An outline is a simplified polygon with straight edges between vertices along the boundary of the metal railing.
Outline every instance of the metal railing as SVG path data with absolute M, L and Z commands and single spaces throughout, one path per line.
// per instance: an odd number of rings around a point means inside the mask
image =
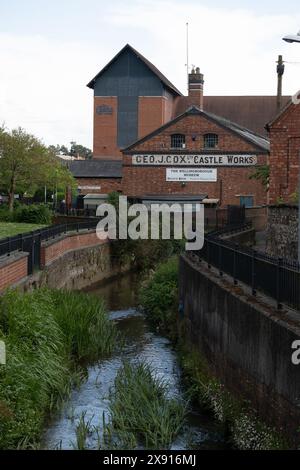
M 225 273 L 232 276 L 235 285 L 239 281 L 249 285 L 254 296 L 258 291 L 276 300 L 278 310 L 283 304 L 293 309 L 300 311 L 300 263 L 296 261 L 272 257 L 264 253 L 258 252 L 250 248 L 242 247 L 229 241 L 220 238 L 213 234 L 208 234 L 205 238 L 204 247 L 196 253 L 199 258 L 205 260 L 209 267 L 213 266 L 218 269 L 221 276 Z
M 98 220 L 93 220 L 77 223 L 71 223 L 56 225 L 54 225 L 30 232 L 21 234 L 14 236 L 0 239 L 0 256 L 9 256 L 14 252 L 23 251 L 29 253 L 28 260 L 28 274 L 32 274 L 35 269 L 40 269 L 40 262 L 41 242 L 47 240 L 54 239 L 63 234 L 78 232 L 81 230 L 91 230 L 96 228 Z

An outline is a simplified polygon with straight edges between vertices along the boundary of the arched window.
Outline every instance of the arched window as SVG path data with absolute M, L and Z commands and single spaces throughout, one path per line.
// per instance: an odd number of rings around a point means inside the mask
M 218 145 L 218 135 L 213 133 L 208 133 L 204 135 L 204 148 L 216 148 Z
M 171 148 L 185 148 L 185 135 L 181 134 L 175 134 L 171 135 Z

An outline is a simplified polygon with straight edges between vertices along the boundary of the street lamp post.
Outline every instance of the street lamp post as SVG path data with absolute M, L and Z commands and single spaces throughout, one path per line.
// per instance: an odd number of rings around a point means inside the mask
M 298 260 L 300 264 L 300 154 L 299 157 L 299 175 L 298 194 Z M 282 38 L 285 41 L 289 43 L 300 43 L 300 31 L 295 35 L 288 35 Z

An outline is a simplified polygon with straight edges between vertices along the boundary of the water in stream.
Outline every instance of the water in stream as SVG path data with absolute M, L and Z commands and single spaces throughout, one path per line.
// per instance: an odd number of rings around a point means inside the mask
M 183 392 L 180 376 L 180 371 L 175 354 L 169 341 L 165 338 L 152 332 L 146 321 L 145 317 L 136 309 L 136 288 L 138 281 L 137 275 L 131 273 L 103 284 L 94 286 L 87 291 L 104 298 L 110 312 L 111 319 L 115 320 L 125 339 L 125 343 L 122 352 L 117 353 L 109 359 L 103 360 L 88 367 L 87 379 L 78 389 L 74 389 L 69 400 L 64 406 L 60 414 L 51 421 L 44 437 L 44 447 L 50 449 L 58 448 L 65 449 L 73 449 L 76 445 L 76 427 L 83 413 L 85 414 L 85 422 L 89 421 L 92 429 L 87 441 L 87 448 L 92 449 L 98 449 L 98 438 L 103 422 L 103 414 L 109 421 L 108 402 L 109 390 L 113 385 L 116 374 L 124 359 L 132 361 L 143 360 L 151 364 L 157 375 L 161 377 L 168 383 L 170 396 L 181 396 Z M 202 449 L 221 449 L 225 447 L 223 436 L 217 424 L 210 416 L 193 409 L 188 416 L 187 423 L 182 433 L 173 444 L 172 449 L 180 450 L 197 448 Z

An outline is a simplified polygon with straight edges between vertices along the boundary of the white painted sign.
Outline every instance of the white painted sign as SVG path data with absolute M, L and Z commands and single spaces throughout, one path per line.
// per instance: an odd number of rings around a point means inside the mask
M 166 181 L 188 181 L 217 182 L 217 169 L 201 168 L 166 168 Z
M 158 155 L 145 154 L 143 155 L 132 155 L 132 165 L 150 165 L 161 166 L 159 165 L 168 166 L 180 165 L 197 166 L 251 166 L 257 164 L 257 157 L 254 155 L 231 154 L 221 155 L 204 155 L 200 154 L 194 155 L 185 154 L 177 155 L 172 155 L 164 154 Z
M 78 189 L 81 190 L 100 190 L 101 188 L 101 186 L 78 186 Z

